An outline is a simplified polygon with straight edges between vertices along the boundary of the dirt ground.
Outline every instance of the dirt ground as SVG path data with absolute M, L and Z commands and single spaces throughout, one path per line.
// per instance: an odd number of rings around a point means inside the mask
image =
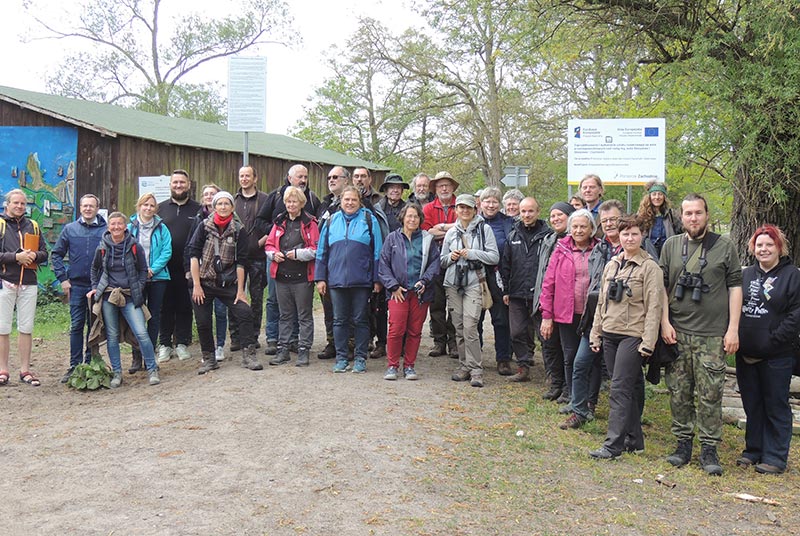
M 580 471 L 598 471 L 597 466 L 578 465 L 577 473 L 549 470 L 547 465 L 534 465 L 529 475 L 522 472 L 528 458 L 547 463 L 547 445 L 536 444 L 536 430 L 528 431 L 531 443 L 513 454 L 518 464 L 511 470 L 543 496 L 518 496 L 497 484 L 493 474 L 500 470 L 490 454 L 472 468 L 459 462 L 459 443 L 485 437 L 488 450 L 499 427 L 480 423 L 483 416 L 500 413 L 500 421 L 519 409 L 501 407 L 536 394 L 542 382 L 510 387 L 490 369 L 483 390 L 449 381 L 456 360 L 427 357 L 429 338 L 424 339 L 417 368 L 420 381 L 383 381 L 384 361 L 369 360 L 365 375 L 331 373 L 332 362 L 315 359 L 324 333 L 319 313 L 311 367 L 268 367 L 256 373 L 239 367 L 239 356 L 225 361 L 217 372 L 197 376 L 198 357 L 182 363 L 174 359 L 162 366 L 162 385 L 149 387 L 143 374 L 127 375 L 122 388 L 81 394 L 58 383 L 68 358 L 68 339 L 40 342 L 34 350 L 34 367 L 44 382 L 38 390 L 16 382 L 18 364 L 12 347 L 12 382 L 0 390 L 4 416 L 0 424 L 1 498 L 0 533 L 10 535 L 119 534 L 200 535 L 213 534 L 274 535 L 537 534 L 647 534 L 625 517 L 604 515 L 598 523 L 582 524 L 604 510 L 613 510 L 621 477 L 613 471 L 607 478 L 582 477 Z M 747 506 L 662 497 L 642 510 L 682 534 L 798 534 L 797 524 L 779 527 L 770 524 L 766 513 Z M 573 498 L 574 510 L 564 511 L 557 494 Z M 488 343 L 483 357 L 490 368 L 494 365 Z

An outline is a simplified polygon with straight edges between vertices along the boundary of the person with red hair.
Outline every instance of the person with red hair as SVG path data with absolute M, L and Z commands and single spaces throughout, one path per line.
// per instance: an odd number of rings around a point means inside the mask
M 747 418 L 744 450 L 736 462 L 740 467 L 754 467 L 757 472 L 767 474 L 779 474 L 785 472 L 792 432 L 792 412 L 788 401 L 795 349 L 800 331 L 800 272 L 788 257 L 788 244 L 784 234 L 777 226 L 766 224 L 759 227 L 751 237 L 748 246 L 757 263 L 743 270 L 743 299 L 741 320 L 739 325 L 740 347 L 736 354 L 737 380 Z

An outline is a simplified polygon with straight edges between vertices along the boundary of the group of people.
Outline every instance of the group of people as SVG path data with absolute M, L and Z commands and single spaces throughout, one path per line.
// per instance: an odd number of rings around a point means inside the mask
M 119 341 L 127 337 L 134 349 L 129 374 L 146 368 L 150 385 L 159 384 L 159 365 L 174 357 L 188 359 L 194 315 L 202 354 L 199 375 L 215 370 L 225 358 L 226 325 L 230 328 L 230 351 L 241 351 L 243 368 L 262 370 L 257 351 L 267 288 L 265 337 L 270 366 L 288 364 L 294 352 L 298 368 L 308 366 L 314 338 L 313 303 L 315 289 L 322 299 L 327 343 L 317 358 L 334 360 L 333 372 L 365 373 L 368 358 L 386 358 L 385 380 L 417 380 L 416 360 L 429 308 L 433 357 L 448 355 L 459 360 L 451 379 L 484 386 L 482 323 L 488 310 L 494 329 L 497 372 L 513 382 L 529 381 L 538 339 L 549 387 L 542 398 L 559 402 L 559 411 L 568 417 L 559 427 L 575 430 L 594 418 L 602 379 L 610 379 L 608 431 L 604 444 L 589 455 L 605 460 L 645 449 L 640 419 L 644 408 L 644 363 L 657 371 L 665 367 L 677 447 L 667 460 L 677 467 L 690 463 L 695 433 L 701 442 L 700 466 L 711 475 L 723 473 L 716 450 L 722 434 L 721 402 L 727 354 L 736 354 L 737 375 L 748 420 L 746 448 L 736 463 L 764 473 L 782 473 L 786 468 L 792 421 L 788 392 L 800 324 L 800 275 L 788 258 L 788 244 L 780 229 L 766 224 L 754 232 L 749 247 L 758 264 L 742 270 L 733 242 L 710 231 L 707 201 L 695 193 L 684 197 L 678 211 L 671 206 L 664 183 L 650 183 L 637 213 L 627 216 L 620 201 L 603 199 L 603 180 L 592 174 L 581 179 L 579 196 L 551 205 L 546 223 L 535 198 L 489 186 L 476 194 L 456 194 L 459 184 L 450 173 L 419 174 L 409 183 L 391 173 L 376 192 L 369 169 L 334 166 L 327 175 L 328 194 L 319 199 L 308 187 L 308 170 L 300 164 L 290 167 L 285 184 L 268 194 L 258 190 L 256 169 L 246 165 L 239 170 L 239 190 L 231 194 L 210 183 L 201 188 L 201 203 L 191 199 L 189 173 L 176 169 L 170 179 L 170 198 L 158 204 L 152 192 L 140 196 L 133 217 L 114 211 L 106 221 L 98 214 L 100 200 L 90 193 L 80 198 L 80 218 L 65 226 L 51 254 L 52 268 L 70 302 L 70 366 L 61 381 L 66 382 L 78 364 L 88 361 L 97 341 L 88 339 L 86 327 L 94 316 L 102 322 L 115 388 L 123 383 Z M 8 382 L 8 333 L 17 307 L 22 382 L 37 386 L 41 382 L 30 370 L 30 338 L 36 298 L 36 265 L 47 261 L 47 252 L 36 223 L 25 216 L 27 201 L 24 192 L 15 189 L 6 195 L 1 256 L 0 384 Z

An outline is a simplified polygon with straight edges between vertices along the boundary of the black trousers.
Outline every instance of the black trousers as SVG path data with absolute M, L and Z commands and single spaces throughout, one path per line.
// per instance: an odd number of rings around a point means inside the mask
M 520 366 L 532 367 L 533 363 L 533 355 L 535 342 L 535 326 L 530 314 L 532 306 L 532 300 L 510 297 L 508 307 L 509 323 L 511 339 L 511 344 L 514 353 L 517 357 L 517 361 Z
M 370 309 L 369 322 L 370 320 L 370 332 L 371 338 L 377 338 L 377 346 L 386 346 L 388 325 L 388 311 L 385 291 L 381 290 L 380 292 L 371 294 L 369 305 Z
M 447 312 L 447 299 L 443 283 L 444 279 L 444 274 L 440 273 L 433 282 L 434 286 L 434 299 L 430 307 L 430 331 L 435 344 L 446 349 L 456 349 L 455 330 L 452 321 Z
M 614 334 L 603 333 L 602 351 L 606 366 L 612 378 L 609 396 L 609 411 L 607 436 L 604 445 L 611 453 L 618 454 L 628 445 L 638 450 L 644 448 L 644 441 L 641 423 L 641 417 L 643 412 L 645 391 L 642 367 L 642 358 L 638 351 L 642 338 Z
M 233 318 L 232 322 L 240 325 L 239 338 L 243 348 L 255 344 L 255 332 L 253 328 L 253 316 L 251 308 L 247 303 L 240 301 L 234 304 L 236 297 L 236 287 L 232 286 L 224 288 L 219 288 L 203 285 L 202 287 L 206 297 L 202 304 L 192 303 L 196 319 L 201 348 L 203 355 L 214 354 L 216 345 L 212 321 L 214 306 L 214 299 L 218 298 L 228 309 L 229 317 Z
M 260 262 L 252 262 L 246 272 L 247 284 L 248 287 L 253 320 L 253 327 L 256 334 L 260 333 L 264 307 L 263 306 L 264 292 L 267 284 L 266 263 L 262 258 Z M 234 320 L 229 309 L 228 320 L 229 329 L 232 342 L 240 342 L 240 332 L 239 323 Z
M 192 305 L 189 288 L 189 283 L 185 276 L 182 265 L 176 268 L 170 265 L 169 269 L 171 279 L 168 283 L 164 296 L 161 314 L 159 337 L 160 345 L 173 347 L 179 344 L 190 345 L 192 338 Z

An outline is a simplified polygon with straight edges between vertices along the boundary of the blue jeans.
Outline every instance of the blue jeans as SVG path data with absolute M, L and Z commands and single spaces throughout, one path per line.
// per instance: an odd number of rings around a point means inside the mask
M 88 343 L 89 312 L 88 300 L 86 295 L 92 287 L 86 287 L 73 285 L 70 290 L 70 296 L 69 300 L 71 321 L 70 326 L 70 367 L 74 367 L 84 362 L 88 363 L 91 358 L 91 352 Z
M 334 318 L 333 327 L 337 361 L 347 360 L 348 352 L 348 344 L 352 324 L 355 338 L 355 346 L 354 355 L 356 359 L 366 359 L 370 337 L 370 333 L 367 302 L 370 300 L 372 289 L 365 287 L 357 287 L 355 288 L 329 288 L 333 306 Z
M 271 261 L 267 260 L 266 268 L 266 272 L 268 295 L 266 306 L 266 314 L 267 316 L 265 330 L 266 341 L 279 341 L 279 330 L 280 310 L 278 302 L 277 291 L 275 280 L 270 275 L 271 271 Z M 296 320 L 293 325 L 292 332 L 291 341 L 297 341 L 299 336 L 299 324 Z
M 104 298 L 102 304 L 102 312 L 107 338 L 107 350 L 113 371 L 118 373 L 122 371 L 120 356 L 120 314 L 124 317 L 131 330 L 137 338 L 144 362 L 148 371 L 157 370 L 153 345 L 148 334 L 143 312 L 140 307 L 135 307 L 132 301 L 128 300 L 124 307 L 118 307 L 110 303 Z
M 214 307 L 215 330 L 216 336 L 216 346 L 221 347 L 225 345 L 228 322 L 227 315 L 228 311 L 226 306 L 219 298 L 215 298 L 213 303 Z
M 793 355 L 763 360 L 754 364 L 748 364 L 739 356 L 736 360 L 736 373 L 742 401 L 747 417 L 747 424 L 745 438 L 746 447 L 742 454 L 754 462 L 773 465 L 782 469 L 786 468 L 792 432 L 792 411 L 788 401 L 793 361 Z
M 582 336 L 574 359 L 572 380 L 571 401 L 572 410 L 581 417 L 588 418 L 589 414 L 588 402 L 592 401 L 596 404 L 600 383 L 602 352 L 594 353 L 589 347 L 589 340 L 587 336 Z

